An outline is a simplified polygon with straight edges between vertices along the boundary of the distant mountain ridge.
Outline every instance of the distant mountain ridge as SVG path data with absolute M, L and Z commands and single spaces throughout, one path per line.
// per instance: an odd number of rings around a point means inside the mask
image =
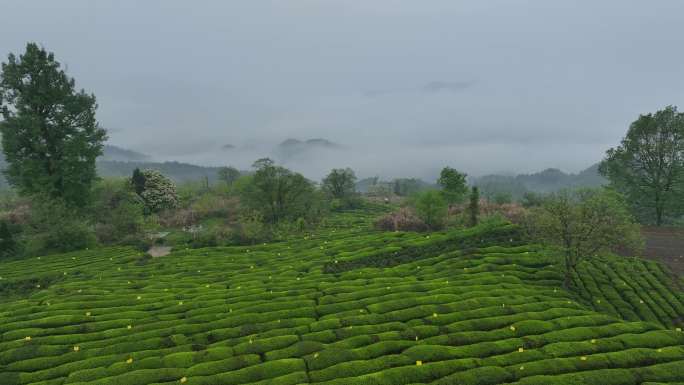
M 571 173 L 567 173 L 555 168 L 549 168 L 539 172 L 530 174 L 521 174 L 513 176 L 492 174 L 471 179 L 472 184 L 477 186 L 482 190 L 484 197 L 491 197 L 497 194 L 510 194 L 513 199 L 521 199 L 526 192 L 547 193 L 558 191 L 567 188 L 596 187 L 608 184 L 608 180 L 599 174 L 598 169 L 599 164 L 597 163 L 576 174 Z
M 274 154 L 279 161 L 286 162 L 292 159 L 306 157 L 313 151 L 322 149 L 324 150 L 339 149 L 343 147 L 341 145 L 323 138 L 314 138 L 302 141 L 297 139 L 289 138 L 279 144 L 274 150 Z
M 98 160 L 107 161 L 147 161 L 151 159 L 151 157 L 145 154 L 131 150 L 112 145 L 105 145 L 103 149 L 103 155 L 98 158 Z

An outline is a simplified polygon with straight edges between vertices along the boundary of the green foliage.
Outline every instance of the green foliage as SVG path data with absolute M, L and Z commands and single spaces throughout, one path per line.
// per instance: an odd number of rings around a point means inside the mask
M 131 181 L 131 183 L 136 194 L 140 195 L 144 192 L 145 188 L 145 184 L 146 180 L 145 175 L 141 172 L 139 168 L 135 168 L 132 174 Z
M 356 176 L 353 170 L 349 168 L 344 169 L 332 169 L 330 173 L 322 180 L 322 189 L 334 199 L 344 199 L 355 193 Z
M 97 236 L 100 242 L 107 244 L 116 243 L 141 234 L 143 226 L 145 206 L 143 200 L 133 192 L 130 184 L 124 179 L 105 179 L 97 183 L 94 190 L 94 199 L 89 214 L 93 219 Z
M 393 191 L 395 195 L 402 196 L 410 196 L 428 187 L 427 183 L 426 183 L 419 179 L 413 178 L 397 178 L 392 181 L 393 185 Z
M 443 227 L 447 216 L 447 203 L 440 192 L 436 190 L 427 190 L 416 195 L 412 200 L 412 204 L 415 209 L 417 214 L 429 228 L 435 230 Z
M 237 216 L 238 208 L 238 201 L 236 198 L 227 196 L 221 192 L 209 191 L 201 194 L 190 204 L 190 208 L 196 215 L 198 220 L 210 218 L 230 219 Z
M 624 194 L 640 218 L 660 226 L 667 217 L 676 217 L 682 214 L 680 205 L 684 198 L 684 113 L 679 113 L 676 107 L 669 106 L 652 114 L 640 115 L 638 119 L 631 124 L 619 147 L 609 149 L 599 168 L 601 174 L 608 178 L 616 189 Z
M 94 247 L 97 243 L 97 239 L 93 227 L 84 217 L 62 202 L 49 199 L 34 199 L 30 220 L 26 233 L 27 237 L 26 244 L 26 253 L 30 255 L 37 255 L 78 250 Z
M 466 180 L 466 174 L 458 172 L 458 171 L 450 167 L 446 167 L 441 170 L 440 176 L 437 182 L 442 188 L 442 193 L 448 204 L 460 203 L 463 199 L 468 191 Z
M 476 186 L 472 186 L 471 193 L 469 199 L 468 211 L 469 219 L 469 226 L 476 226 L 479 221 L 479 214 L 480 210 L 479 205 L 480 199 L 479 192 L 479 188 Z
M 264 222 L 262 214 L 256 211 L 248 211 L 241 215 L 238 222 L 236 236 L 236 240 L 238 244 L 253 244 L 268 241 L 273 237 L 269 227 Z
M 523 207 L 527 208 L 538 207 L 542 205 L 544 201 L 544 196 L 541 194 L 533 192 L 526 192 L 523 196 L 521 203 Z
M 71 206 L 79 206 L 88 202 L 92 183 L 96 178 L 95 160 L 102 152 L 107 133 L 98 126 L 95 116 L 97 106 L 94 95 L 86 94 L 83 90 L 76 92 L 74 79 L 68 77 L 52 55 L 34 43 L 28 43 L 24 54 L 18 58 L 10 53 L 7 63 L 3 63 L 0 78 L 0 108 L 4 119 L 0 124 L 0 132 L 2 136 L 2 146 L 8 166 L 5 173 L 10 184 L 26 195 L 38 195 L 61 200 Z
M 11 225 L 5 220 L 0 220 L 0 259 L 16 256 L 19 250 L 19 246 L 17 240 L 15 239 L 16 235 L 11 229 Z
M 662 266 L 651 261 L 607 255 L 581 264 L 581 290 L 562 290 L 562 259 L 540 246 L 520 244 L 519 226 L 487 219 L 474 228 L 426 234 L 372 231 L 370 222 L 387 208 L 382 205 L 332 214 L 325 225 L 276 243 L 197 249 L 178 248 L 170 255 L 141 262 L 140 252 L 126 247 L 113 247 L 17 260 L 0 260 L 0 381 L 4 384 L 255 384 L 265 385 L 330 384 L 370 384 L 374 385 L 531 383 L 536 384 L 637 384 L 642 382 L 677 383 L 684 381 L 684 335 L 677 324 L 625 320 L 602 312 L 606 301 L 616 308 L 641 310 L 636 294 L 644 298 L 643 308 L 658 316 L 682 314 L 684 299 L 681 290 L 664 283 Z
M 312 183 L 298 173 L 293 172 L 283 167 L 275 165 L 272 160 L 265 158 L 256 161 L 253 166 L 256 170 L 253 176 L 245 181 L 246 185 L 240 185 L 241 190 L 241 201 L 247 208 L 261 213 L 265 221 L 272 223 L 285 219 L 294 219 L 306 215 L 309 202 L 314 196 L 314 189 Z
M 229 167 L 221 167 L 218 171 L 218 178 L 229 186 L 233 184 L 241 175 L 240 171 L 233 167 L 227 166 Z
M 494 203 L 499 205 L 512 203 L 513 200 L 512 195 L 510 192 L 498 192 L 493 194 L 492 195 L 490 199 L 493 203 Z
M 631 215 L 623 198 L 611 189 L 584 189 L 574 192 L 566 190 L 548 196 L 541 207 L 532 209 L 526 221 L 528 229 L 532 238 L 560 249 L 565 258 L 566 276 L 565 283 L 567 288 L 570 284 L 571 276 L 581 259 L 595 257 L 599 252 L 614 251 L 618 248 L 639 250 L 643 243 L 638 226 Z

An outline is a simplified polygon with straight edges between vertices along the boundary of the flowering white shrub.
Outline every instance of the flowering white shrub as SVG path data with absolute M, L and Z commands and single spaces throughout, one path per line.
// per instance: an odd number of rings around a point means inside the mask
M 174 182 L 156 170 L 148 169 L 141 171 L 145 178 L 144 191 L 139 195 L 142 197 L 150 211 L 154 212 L 177 207 L 179 202 L 175 184 Z

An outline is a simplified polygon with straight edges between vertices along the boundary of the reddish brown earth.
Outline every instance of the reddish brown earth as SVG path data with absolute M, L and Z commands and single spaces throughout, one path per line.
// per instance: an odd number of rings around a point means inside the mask
M 642 229 L 642 234 L 646 242 L 644 256 L 647 258 L 660 261 L 668 265 L 680 277 L 684 277 L 684 228 L 659 227 L 652 227 L 644 226 Z

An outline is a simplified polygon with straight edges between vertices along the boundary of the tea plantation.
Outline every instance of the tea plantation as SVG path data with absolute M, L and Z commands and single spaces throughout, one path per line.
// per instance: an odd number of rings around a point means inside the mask
M 157 259 L 146 258 L 131 248 L 111 248 L 0 263 L 0 384 L 97 384 L 101 385 L 172 384 L 357 384 L 380 385 L 421 384 L 627 384 L 684 383 L 684 334 L 681 330 L 684 311 L 684 295 L 663 267 L 653 262 L 630 258 L 606 257 L 582 264 L 573 292 L 562 289 L 561 262 L 539 246 L 522 244 L 513 224 L 493 223 L 466 230 L 430 234 L 384 233 L 369 229 L 369 213 L 350 213 L 338 216 L 326 229 L 283 242 L 255 246 L 181 250 Z

